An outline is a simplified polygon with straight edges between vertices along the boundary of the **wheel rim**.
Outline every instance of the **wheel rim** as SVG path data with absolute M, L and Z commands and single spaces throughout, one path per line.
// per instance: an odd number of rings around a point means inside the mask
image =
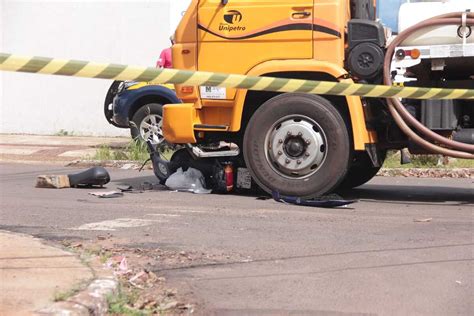
M 162 130 L 162 117 L 157 114 L 149 114 L 142 120 L 139 127 L 140 131 L 140 135 L 144 141 L 150 141 L 154 146 L 163 142 L 164 138 Z
M 265 138 L 266 158 L 271 167 L 280 175 L 287 178 L 300 179 L 309 177 L 315 173 L 323 163 L 326 157 L 327 147 L 327 141 L 325 133 L 318 123 L 306 116 L 298 115 L 291 115 L 283 118 L 276 122 L 268 131 Z

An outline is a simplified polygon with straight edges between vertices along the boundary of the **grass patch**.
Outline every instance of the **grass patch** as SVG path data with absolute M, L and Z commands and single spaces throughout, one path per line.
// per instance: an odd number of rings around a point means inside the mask
M 474 168 L 474 160 L 468 159 L 454 159 L 446 165 L 440 164 L 438 163 L 439 159 L 439 155 L 412 155 L 410 159 L 411 159 L 411 163 L 402 165 L 400 162 L 400 151 L 390 151 L 387 153 L 387 157 L 383 165 L 384 168 L 443 168 L 447 169 L 460 168 Z
M 150 156 L 148 152 L 148 148 L 146 143 L 140 140 L 131 140 L 125 147 L 118 149 L 114 149 L 107 145 L 103 145 L 97 148 L 96 154 L 92 158 L 88 157 L 88 159 L 103 161 L 109 160 L 128 161 L 137 161 L 141 162 L 147 160 Z M 165 160 L 169 160 L 174 152 L 172 148 L 168 146 L 163 146 L 161 150 L 161 155 Z
M 149 158 L 149 154 L 147 150 L 147 146 L 144 142 L 137 140 L 131 140 L 124 148 L 118 149 L 113 149 L 107 145 L 103 145 L 98 148 L 92 160 L 120 160 L 139 161 L 143 161 Z
M 151 314 L 144 311 L 137 310 L 131 307 L 138 299 L 139 295 L 138 291 L 129 291 L 125 292 L 121 286 L 120 286 L 117 294 L 108 296 L 107 299 L 109 308 L 108 312 L 112 315 L 120 315 L 137 316 L 141 316 L 148 315 Z
M 89 282 L 90 281 L 83 281 L 83 282 L 73 285 L 73 287 L 67 290 L 62 291 L 58 291 L 54 293 L 53 300 L 54 302 L 58 302 L 65 301 L 71 297 L 75 295 L 85 288 Z
M 73 136 L 74 134 L 75 133 L 71 131 L 70 133 L 69 131 L 62 129 L 60 129 L 56 134 L 55 132 L 54 136 Z

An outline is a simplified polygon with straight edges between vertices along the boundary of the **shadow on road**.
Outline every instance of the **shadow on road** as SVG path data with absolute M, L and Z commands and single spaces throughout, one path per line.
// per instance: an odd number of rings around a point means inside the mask
M 239 261 L 219 263 L 207 263 L 197 264 L 181 267 L 176 267 L 160 269 L 157 269 L 156 272 L 170 271 L 183 271 L 204 268 L 214 268 L 237 265 L 255 264 L 262 263 L 271 263 L 277 261 L 285 261 L 305 259 L 310 259 L 326 257 L 334 257 L 359 254 L 379 254 L 395 252 L 405 252 L 425 250 L 430 250 L 442 248 L 451 249 L 457 247 L 470 247 L 474 246 L 474 243 L 465 243 L 463 244 L 439 245 L 420 247 L 410 247 L 396 248 L 378 249 L 356 250 L 352 251 L 325 253 L 311 254 L 298 256 L 280 257 L 256 259 L 251 261 Z M 429 261 L 417 261 L 400 263 L 353 267 L 349 267 L 308 273 L 306 272 L 302 274 L 322 273 L 331 272 L 338 272 L 350 270 L 361 270 L 381 268 L 427 264 L 454 262 L 470 262 L 474 261 L 474 258 L 463 258 L 461 259 L 456 259 Z M 262 277 L 275 276 L 272 274 L 265 274 L 261 275 L 256 275 L 251 277 Z M 299 273 L 290 273 L 289 275 L 296 275 Z M 242 278 L 242 276 L 236 278 Z
M 458 187 L 436 186 L 403 185 L 397 184 L 392 185 L 380 184 L 367 184 L 357 188 L 338 192 L 344 199 L 354 199 L 369 202 L 372 200 L 381 203 L 397 203 L 402 202 L 405 204 L 422 204 L 427 205 L 443 203 L 445 205 L 457 206 L 474 204 L 474 186 L 471 182 L 471 187 L 460 188 Z M 129 178 L 118 179 L 111 181 L 116 185 L 128 184 L 138 188 L 145 182 L 158 183 L 158 180 L 154 175 L 148 176 L 141 176 Z M 244 196 L 250 198 L 257 198 L 261 199 L 266 194 L 262 191 L 254 193 L 250 192 L 240 193 L 233 193 L 233 195 Z
M 342 192 L 341 193 L 345 198 L 363 200 L 373 200 L 379 202 L 393 203 L 402 202 L 405 204 L 412 203 L 421 203 L 425 205 L 440 203 L 445 203 L 448 205 L 468 205 L 474 203 L 474 188 L 461 188 L 437 186 L 432 186 L 428 187 L 407 185 L 381 185 L 369 184 L 363 186 Z

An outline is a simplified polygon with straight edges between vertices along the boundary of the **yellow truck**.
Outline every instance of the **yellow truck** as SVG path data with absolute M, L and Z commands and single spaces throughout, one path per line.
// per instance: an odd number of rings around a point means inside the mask
M 267 192 L 277 192 L 287 196 L 310 197 L 320 196 L 336 189 L 355 187 L 368 181 L 379 171 L 388 149 L 401 149 L 407 147 L 418 153 L 438 153 L 457 157 L 472 158 L 474 151 L 472 137 L 474 129 L 473 102 L 460 100 L 438 102 L 435 94 L 428 104 L 407 100 L 390 100 L 369 98 L 256 91 L 203 86 L 199 87 L 176 85 L 176 92 L 182 103 L 165 105 L 163 112 L 163 133 L 169 143 L 186 144 L 192 159 L 216 159 L 232 163 L 241 178 L 236 181 L 248 187 L 248 171 L 254 181 Z M 173 47 L 173 66 L 178 69 L 275 77 L 354 83 L 392 84 L 393 70 L 389 68 L 393 57 L 416 59 L 421 53 L 411 46 L 410 51 L 401 51 L 388 43 L 389 31 L 375 19 L 375 0 L 192 0 L 175 33 L 176 43 Z M 437 72 L 430 68 L 432 60 L 423 60 L 410 75 L 418 77 L 415 86 L 462 87 L 473 88 L 474 57 L 453 55 L 446 67 Z M 472 13 L 453 14 L 445 17 L 448 21 L 434 22 L 433 25 L 456 24 L 454 36 L 469 37 L 474 18 Z M 406 113 L 422 123 L 431 122 L 428 127 L 414 131 L 409 127 L 414 125 L 404 117 Z M 461 63 L 464 68 L 457 76 L 450 64 L 457 68 Z M 472 48 L 472 43 L 464 41 L 466 50 Z M 227 80 L 217 74 L 214 79 Z

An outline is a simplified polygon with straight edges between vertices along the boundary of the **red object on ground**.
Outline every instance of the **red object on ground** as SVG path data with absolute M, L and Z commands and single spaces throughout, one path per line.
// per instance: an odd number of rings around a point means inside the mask
M 233 190 L 234 184 L 233 169 L 231 165 L 229 164 L 227 165 L 226 165 L 224 169 L 225 175 L 226 184 L 227 192 L 229 192 Z

